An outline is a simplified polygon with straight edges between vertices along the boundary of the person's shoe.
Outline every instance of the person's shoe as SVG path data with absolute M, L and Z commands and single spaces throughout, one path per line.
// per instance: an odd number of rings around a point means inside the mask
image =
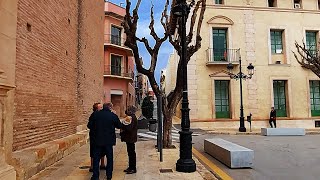
M 127 172 L 131 169 L 128 168 L 123 171 L 123 172 Z
M 131 170 L 131 169 L 127 171 L 126 174 L 133 174 L 137 172 L 136 170 Z
M 93 168 L 89 168 L 89 172 L 93 172 Z
M 100 170 L 106 170 L 106 166 L 100 166 Z
M 111 177 L 107 177 L 107 180 L 111 180 L 112 178 Z

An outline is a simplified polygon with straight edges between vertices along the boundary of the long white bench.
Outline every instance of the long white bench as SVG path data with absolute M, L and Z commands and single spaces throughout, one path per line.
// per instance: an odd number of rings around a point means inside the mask
M 244 147 L 233 143 L 222 139 L 220 138 L 214 138 L 210 139 L 205 139 L 204 142 L 204 148 L 205 152 L 206 152 L 218 160 L 226 165 L 231 168 L 245 168 L 252 167 L 253 165 L 254 151 L 250 149 Z
M 303 128 L 261 128 L 261 135 L 268 136 L 304 136 L 305 134 L 305 129 Z

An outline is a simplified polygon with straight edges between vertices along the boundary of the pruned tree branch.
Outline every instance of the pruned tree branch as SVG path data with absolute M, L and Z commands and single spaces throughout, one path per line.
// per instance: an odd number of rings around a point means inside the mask
M 312 50 L 307 48 L 305 43 L 304 43 L 301 45 L 296 42 L 295 41 L 295 45 L 297 52 L 293 52 L 295 58 L 299 64 L 303 67 L 312 71 L 319 77 L 320 77 L 320 57 L 319 50 Z M 320 45 L 320 42 L 319 43 Z

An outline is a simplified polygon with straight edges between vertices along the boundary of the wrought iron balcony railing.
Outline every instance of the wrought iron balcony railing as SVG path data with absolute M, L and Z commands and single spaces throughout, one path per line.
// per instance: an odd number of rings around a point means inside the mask
M 207 51 L 208 60 L 208 64 L 214 64 L 229 63 L 231 62 L 236 63 L 239 61 L 240 53 L 240 49 L 222 49 L 208 48 Z
M 131 78 L 133 81 L 134 77 L 134 72 L 131 70 L 129 70 L 123 67 L 119 66 L 108 65 L 110 66 L 105 66 L 104 76 L 105 75 L 109 75 L 122 77 Z
M 104 34 L 104 42 L 108 44 L 111 44 L 120 46 L 124 46 L 125 39 L 120 36 L 116 35 L 108 34 Z

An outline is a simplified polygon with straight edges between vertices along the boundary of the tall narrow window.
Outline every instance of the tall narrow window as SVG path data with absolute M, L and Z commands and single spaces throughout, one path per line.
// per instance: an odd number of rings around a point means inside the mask
M 111 26 L 111 42 L 112 44 L 121 45 L 121 28 L 115 27 L 116 26 Z
M 277 7 L 277 1 L 275 0 L 268 0 L 268 7 Z
M 314 116 L 320 116 L 320 81 L 319 81 L 314 80 L 309 82 L 310 88 L 310 95 L 311 111 L 311 115 Z
M 215 4 L 224 4 L 224 0 L 215 0 Z
M 230 118 L 229 97 L 229 81 L 227 80 L 215 80 L 215 106 L 216 118 Z
M 273 83 L 273 87 L 274 103 L 274 107 L 276 111 L 278 117 L 285 117 L 287 116 L 286 105 L 286 81 L 280 80 L 274 80 Z
M 121 56 L 111 55 L 111 75 L 115 75 L 120 76 L 121 74 Z
M 213 32 L 213 55 L 214 61 L 227 61 L 227 29 L 215 29 L 214 27 Z
M 282 54 L 283 52 L 283 44 L 282 40 L 283 32 L 282 30 L 272 30 L 270 31 L 271 43 L 271 50 L 272 54 Z
M 317 32 L 313 31 L 306 31 L 306 48 L 311 52 L 309 53 L 315 54 L 317 50 Z
M 320 0 L 318 0 L 318 10 L 320 10 Z

